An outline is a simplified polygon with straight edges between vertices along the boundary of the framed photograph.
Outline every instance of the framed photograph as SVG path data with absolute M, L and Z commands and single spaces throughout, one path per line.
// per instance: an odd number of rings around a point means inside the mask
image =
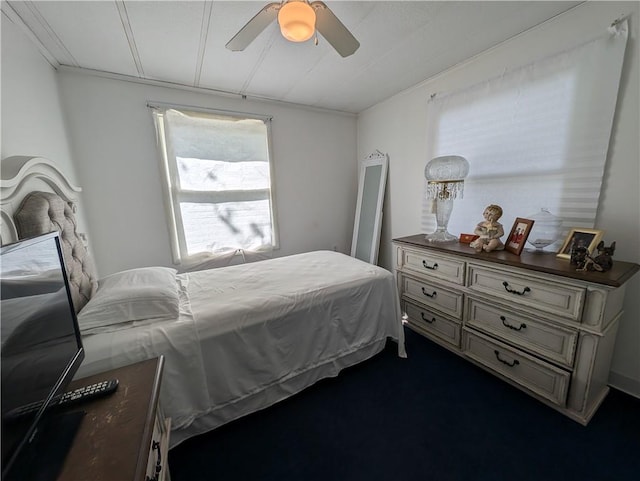
M 520 256 L 535 220 L 520 218 L 516 218 L 505 245 L 505 250 L 519 256 Z
M 590 255 L 604 235 L 604 231 L 600 230 L 581 228 L 572 228 L 569 232 L 560 250 L 557 254 L 557 257 L 561 258 L 570 259 L 572 250 L 578 247 L 585 247 Z

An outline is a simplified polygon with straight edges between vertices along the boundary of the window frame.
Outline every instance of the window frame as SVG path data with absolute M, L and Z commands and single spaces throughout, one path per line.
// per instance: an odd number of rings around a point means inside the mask
M 153 122 L 156 130 L 156 141 L 159 154 L 159 162 L 163 194 L 163 200 L 168 229 L 173 263 L 177 265 L 195 263 L 202 260 L 202 255 L 209 257 L 215 257 L 230 251 L 213 251 L 188 254 L 185 231 L 179 202 L 185 202 L 185 197 L 195 203 L 208 203 L 224 195 L 219 191 L 195 191 L 188 189 L 181 189 L 179 183 L 178 165 L 175 154 L 172 150 L 171 143 L 166 141 L 166 119 L 165 115 L 168 110 L 175 110 L 185 114 L 198 113 L 242 119 L 259 120 L 263 122 L 266 128 L 268 162 L 269 166 L 269 187 L 265 189 L 255 189 L 249 192 L 265 192 L 269 201 L 271 229 L 271 245 L 260 247 L 256 252 L 264 252 L 279 249 L 279 241 L 277 217 L 275 198 L 275 171 L 273 158 L 271 121 L 273 117 L 257 114 L 177 105 L 154 102 L 150 102 L 146 105 L 151 109 Z M 227 191 L 225 200 L 229 200 L 229 193 L 234 191 Z M 245 199 L 250 201 L 251 194 L 249 193 Z M 207 200 L 196 201 L 198 197 Z M 244 251 L 241 247 L 235 251 Z

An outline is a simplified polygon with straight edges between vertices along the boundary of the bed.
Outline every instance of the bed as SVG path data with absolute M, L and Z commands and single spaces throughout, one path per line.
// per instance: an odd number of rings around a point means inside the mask
M 55 230 L 60 231 L 86 356 L 78 375 L 89 375 L 160 355 L 165 356 L 165 369 L 161 392 L 161 402 L 166 416 L 172 418 L 171 446 L 245 415 L 267 407 L 296 393 L 324 378 L 336 376 L 343 369 L 363 361 L 381 351 L 389 340 L 396 341 L 399 356 L 406 357 L 400 309 L 395 279 L 389 271 L 334 251 L 318 251 L 213 269 L 182 273 L 171 267 L 156 266 L 127 270 L 98 279 L 78 228 L 75 213 L 80 191 L 48 159 L 17 157 L 3 160 L 2 197 L 2 243 Z

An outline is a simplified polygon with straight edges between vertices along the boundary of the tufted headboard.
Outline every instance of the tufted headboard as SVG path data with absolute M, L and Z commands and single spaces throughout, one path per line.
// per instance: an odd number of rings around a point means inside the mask
M 77 312 L 81 310 L 97 289 L 97 278 L 94 265 L 85 245 L 85 239 L 78 233 L 75 209 L 78 193 L 82 190 L 73 186 L 51 161 L 41 158 L 12 157 L 2 160 L 1 198 L 2 244 L 55 231 L 59 231 L 74 306 Z

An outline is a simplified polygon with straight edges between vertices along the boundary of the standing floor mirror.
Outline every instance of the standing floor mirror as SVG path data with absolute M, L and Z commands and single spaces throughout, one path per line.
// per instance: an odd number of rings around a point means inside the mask
M 382 221 L 382 211 L 388 166 L 388 159 L 387 155 L 377 151 L 362 161 L 359 170 L 358 183 L 359 183 L 353 236 L 351 250 L 351 256 L 373 264 L 377 263 Z

